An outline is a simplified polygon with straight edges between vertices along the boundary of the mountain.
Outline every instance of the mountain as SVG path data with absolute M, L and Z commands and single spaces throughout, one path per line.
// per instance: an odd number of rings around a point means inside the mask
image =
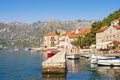
M 64 30 L 68 31 L 75 30 L 77 28 L 88 28 L 88 27 L 90 28 L 92 23 L 95 21 L 80 20 L 72 21 L 65 21 L 53 20 L 49 20 L 51 21 L 47 21 L 41 22 L 42 21 L 35 22 L 31 24 L 24 23 L 18 22 L 10 22 L 12 23 L 6 22 L 7 23 L 0 22 L 0 44 L 7 45 L 13 47 L 11 46 L 16 47 L 14 46 L 18 47 L 22 47 L 39 46 L 41 45 L 43 40 L 43 36 L 47 33 L 51 31 L 54 32 L 57 30 Z

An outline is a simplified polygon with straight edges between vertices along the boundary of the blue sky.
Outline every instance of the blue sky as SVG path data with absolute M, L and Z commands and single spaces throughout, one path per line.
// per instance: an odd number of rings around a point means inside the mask
M 65 21 L 78 20 L 78 19 L 95 20 L 101 20 L 106 17 L 111 13 L 112 13 L 117 10 L 120 9 L 120 0 L 0 0 L 0 22 L 12 22 L 17 21 L 21 22 L 30 23 L 40 20 L 41 21 L 53 20 L 54 19 Z

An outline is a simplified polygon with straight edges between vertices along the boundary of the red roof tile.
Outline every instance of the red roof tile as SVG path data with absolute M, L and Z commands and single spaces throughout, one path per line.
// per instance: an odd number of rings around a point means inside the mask
M 95 32 L 99 33 L 97 32 L 102 32 L 106 30 L 107 28 L 108 27 L 104 26 L 102 27 L 98 30 Z
M 120 26 L 117 26 L 114 28 L 119 29 L 120 29 Z
M 52 32 L 50 32 L 45 36 L 58 36 L 58 35 Z
M 120 45 L 120 42 L 118 41 L 113 41 L 112 43 L 115 45 Z
M 79 29 L 79 33 L 82 34 L 86 33 L 84 34 L 89 33 L 91 32 L 90 28 L 86 28 L 88 29 Z
M 90 33 L 91 32 L 90 28 L 88 28 L 84 30 L 84 33 Z
M 69 38 L 76 38 L 80 36 L 80 34 L 79 33 L 69 32 L 67 34 Z

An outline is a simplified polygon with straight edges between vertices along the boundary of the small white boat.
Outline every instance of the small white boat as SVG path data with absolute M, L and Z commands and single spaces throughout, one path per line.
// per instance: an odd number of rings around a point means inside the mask
M 115 59 L 115 57 L 109 57 L 101 56 L 97 56 L 98 60 L 99 60 L 103 59 L 101 60 L 108 59 Z
M 114 59 L 102 59 L 98 60 L 98 65 L 109 66 L 120 66 L 120 58 L 116 58 Z
M 69 59 L 79 59 L 80 57 L 80 55 L 76 53 L 72 53 L 70 54 L 66 54 L 66 58 Z
M 115 59 L 115 57 L 109 57 L 101 56 L 97 56 L 93 54 L 91 56 L 91 63 L 93 64 L 97 64 L 98 62 L 98 60 L 106 60 L 111 59 Z

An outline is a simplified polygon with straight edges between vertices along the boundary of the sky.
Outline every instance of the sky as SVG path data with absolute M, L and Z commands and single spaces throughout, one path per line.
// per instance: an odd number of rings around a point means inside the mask
M 120 0 L 0 0 L 0 22 L 15 22 L 15 21 L 27 23 L 32 23 L 38 21 L 58 20 L 65 21 L 80 20 L 101 20 L 108 16 L 110 14 L 114 12 L 115 11 L 120 9 Z

